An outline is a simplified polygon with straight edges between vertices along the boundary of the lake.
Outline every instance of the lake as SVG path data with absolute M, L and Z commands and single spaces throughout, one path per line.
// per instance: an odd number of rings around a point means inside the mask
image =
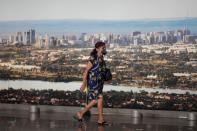
M 79 82 L 73 81 L 75 82 L 66 82 L 68 83 L 62 82 L 52 82 L 36 80 L 0 80 L 0 89 L 8 89 L 8 87 L 12 87 L 14 89 L 24 89 L 28 90 L 33 89 L 39 90 L 50 89 L 57 90 L 72 91 L 79 90 L 80 87 L 82 82 L 78 81 Z M 129 86 L 125 86 L 119 85 L 118 86 L 110 85 L 105 84 L 104 87 L 103 91 L 108 91 L 112 90 L 117 91 L 121 91 L 130 92 L 131 90 L 138 93 L 143 90 L 150 93 L 150 92 L 154 92 L 158 91 L 160 93 L 169 93 L 169 94 L 173 93 L 180 94 L 184 94 L 187 92 L 189 92 L 191 94 L 197 94 L 197 91 L 188 90 L 174 89 L 169 89 L 151 88 L 141 88 Z

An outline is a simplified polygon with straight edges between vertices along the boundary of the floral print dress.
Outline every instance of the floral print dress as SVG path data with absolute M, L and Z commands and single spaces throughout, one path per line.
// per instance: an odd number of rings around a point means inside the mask
M 98 97 L 102 95 L 104 82 L 104 74 L 106 67 L 105 61 L 104 61 L 103 57 L 99 58 L 100 57 L 90 56 L 89 60 L 92 64 L 93 65 L 88 74 L 87 84 L 88 86 L 88 99 L 93 100 L 98 99 Z

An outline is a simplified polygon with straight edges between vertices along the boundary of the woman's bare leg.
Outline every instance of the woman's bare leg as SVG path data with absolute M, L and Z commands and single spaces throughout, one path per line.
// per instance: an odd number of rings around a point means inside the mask
M 97 100 L 93 100 L 86 106 L 85 107 L 85 108 L 78 112 L 77 113 L 78 118 L 81 119 L 85 113 L 93 107 L 97 102 Z
M 99 96 L 98 103 L 97 102 L 98 112 L 98 122 L 101 123 L 104 121 L 103 114 L 103 96 Z

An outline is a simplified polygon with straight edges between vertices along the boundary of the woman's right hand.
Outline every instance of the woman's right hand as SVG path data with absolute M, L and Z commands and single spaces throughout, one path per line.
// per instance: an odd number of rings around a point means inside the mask
M 82 92 L 86 89 L 87 83 L 87 79 L 89 70 L 92 68 L 92 63 L 90 62 L 89 61 L 86 67 L 85 71 L 83 75 L 83 82 L 80 88 L 81 93 Z
M 83 92 L 85 90 L 86 86 L 85 82 L 84 84 L 83 82 L 80 88 L 80 91 Z

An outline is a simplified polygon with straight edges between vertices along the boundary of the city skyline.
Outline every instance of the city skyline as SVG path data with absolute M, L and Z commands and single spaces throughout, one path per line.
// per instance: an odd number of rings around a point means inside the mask
M 55 0 L 57 1 L 49 0 L 19 0 L 15 1 L 9 0 L 0 0 L 0 21 L 19 20 L 32 20 L 55 19 L 84 19 L 107 20 L 121 20 L 144 19 L 161 19 L 178 18 L 193 17 L 197 17 L 197 9 L 195 6 L 197 2 L 194 0 L 184 0 L 180 1 L 176 0 L 148 0 L 150 1 L 144 0 L 86 0 L 82 1 L 76 0 Z

